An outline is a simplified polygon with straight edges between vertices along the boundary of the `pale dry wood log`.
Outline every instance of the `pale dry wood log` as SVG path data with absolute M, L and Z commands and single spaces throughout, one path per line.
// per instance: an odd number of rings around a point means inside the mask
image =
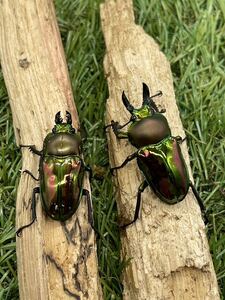
M 159 200 L 148 187 L 142 195 L 142 207 L 140 219 L 133 225 L 127 228 L 122 234 L 122 256 L 130 257 L 131 261 L 124 273 L 124 299 L 128 300 L 183 299 L 191 299 L 206 300 L 219 299 L 218 287 L 208 246 L 205 228 L 197 202 L 190 189 L 184 201 L 174 205 L 168 205 Z M 135 25 L 132 2 L 131 0 L 107 0 L 101 6 L 101 22 L 107 48 L 104 63 L 105 73 L 108 81 L 109 93 L 109 98 L 107 102 L 106 125 L 113 119 L 123 125 L 131 117 L 123 105 L 121 97 L 123 89 L 134 107 L 140 107 L 142 100 L 142 81 L 149 85 L 153 95 L 159 90 L 163 90 L 163 96 L 154 100 L 161 107 L 166 109 L 166 116 L 171 127 L 173 136 L 179 135 L 185 137 L 175 99 L 171 72 L 169 63 L 153 39 L 145 33 L 140 26 Z M 118 192 L 118 206 L 120 217 L 131 220 L 133 218 L 138 187 L 143 180 L 143 178 L 134 160 L 117 172 L 116 179 L 116 188 Z M 129 154 L 134 153 L 136 149 L 131 146 L 126 140 L 117 140 L 110 129 L 108 137 L 111 166 L 119 166 Z M 182 151 L 189 169 L 189 160 L 186 146 L 183 142 Z
M 53 4 L 52 0 L 34 0 L 24 1 L 2 0 L 0 4 L 0 54 L 3 73 L 9 96 L 17 145 L 22 144 L 34 144 L 41 150 L 44 137 L 54 127 L 54 116 L 59 110 L 65 115 L 66 109 L 72 113 L 74 126 L 78 128 L 78 118 L 76 108 L 74 104 L 73 97 Z M 37 209 L 37 221 L 31 227 L 24 230 L 21 237 L 17 239 L 17 255 L 20 299 L 36 300 L 45 299 L 59 300 L 72 299 L 103 299 L 98 274 L 95 237 L 94 233 L 87 221 L 87 204 L 84 196 L 78 209 L 71 219 L 63 224 L 46 217 L 38 196 Z M 23 174 L 21 178 L 17 195 L 16 220 L 17 228 L 29 222 L 31 218 L 31 199 L 32 189 L 38 185 L 30 176 Z M 23 164 L 22 169 L 28 169 L 37 176 L 39 159 L 25 148 L 23 154 Z M 89 189 L 89 183 L 86 178 L 85 187 Z

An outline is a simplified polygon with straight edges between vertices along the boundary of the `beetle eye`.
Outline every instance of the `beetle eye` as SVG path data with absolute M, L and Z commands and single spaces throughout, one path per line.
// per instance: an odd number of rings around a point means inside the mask
M 136 115 L 132 115 L 131 117 L 131 121 L 135 121 L 137 119 Z

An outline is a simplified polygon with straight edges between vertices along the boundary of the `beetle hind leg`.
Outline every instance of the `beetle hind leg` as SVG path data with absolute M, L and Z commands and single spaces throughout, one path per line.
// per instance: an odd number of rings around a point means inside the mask
M 90 197 L 90 194 L 88 190 L 84 189 L 83 188 L 82 195 L 85 196 L 86 196 L 88 208 L 88 221 L 93 229 L 95 230 L 94 226 L 93 211 L 92 205 Z
M 124 229 L 128 226 L 132 224 L 138 219 L 139 215 L 140 208 L 141 204 L 141 197 L 142 191 L 143 193 L 145 189 L 148 185 L 149 184 L 145 181 L 143 182 L 142 182 L 138 189 L 137 199 L 135 211 L 134 217 L 132 221 L 126 224 L 118 226 L 122 229 Z
M 203 202 L 199 195 L 199 194 L 196 189 L 192 182 L 190 180 L 190 187 L 191 187 L 194 194 L 197 200 L 201 210 L 203 217 L 203 219 L 206 225 L 209 223 L 208 216 L 207 216 L 205 207 Z
M 95 228 L 94 223 L 93 213 L 93 209 L 92 205 L 89 191 L 87 189 L 83 189 L 82 194 L 84 196 L 86 196 L 88 209 L 88 221 L 92 228 L 95 232 L 97 236 L 98 239 L 100 235 L 97 229 Z
M 40 193 L 40 189 L 39 187 L 35 187 L 33 190 L 32 197 L 32 202 L 31 206 L 32 214 L 32 221 L 28 224 L 21 227 L 16 231 L 16 235 L 19 237 L 20 237 L 23 230 L 28 227 L 32 225 L 36 219 L 37 218 L 36 215 L 36 194 L 39 194 Z

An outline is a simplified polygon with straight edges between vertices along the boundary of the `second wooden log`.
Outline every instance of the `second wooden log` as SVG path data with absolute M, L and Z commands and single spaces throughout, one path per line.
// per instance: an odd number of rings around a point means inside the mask
M 154 195 L 150 188 L 147 188 L 143 194 L 142 209 L 140 219 L 133 225 L 127 228 L 122 234 L 122 256 L 132 258 L 124 273 L 124 299 L 130 300 L 163 299 L 219 299 L 218 287 L 215 273 L 209 251 L 204 225 L 199 207 L 191 189 L 183 202 L 171 206 L 165 204 Z M 169 63 L 153 39 L 146 34 L 140 26 L 135 25 L 132 2 L 131 0 L 106 1 L 101 7 L 101 15 L 102 27 L 105 39 L 107 51 L 104 62 L 105 72 L 107 77 L 109 89 L 109 98 L 107 102 L 106 125 L 112 120 L 125 124 L 130 116 L 123 105 L 121 97 L 123 89 L 134 107 L 140 107 L 142 100 L 142 81 L 150 86 L 152 94 L 159 90 L 163 90 L 163 97 L 157 100 L 157 104 L 166 109 L 166 116 L 171 127 L 173 136 L 179 135 L 185 137 L 175 99 L 171 72 Z M 118 202 L 118 207 L 121 218 L 125 216 L 128 220 L 133 218 L 138 187 L 143 180 L 142 176 L 135 162 L 131 162 L 124 168 L 118 171 L 116 183 Z M 126 141 L 118 141 L 113 133 L 109 131 L 109 146 L 111 166 L 118 166 L 124 161 L 126 157 L 136 150 Z M 184 142 L 182 150 L 190 172 L 187 148 Z

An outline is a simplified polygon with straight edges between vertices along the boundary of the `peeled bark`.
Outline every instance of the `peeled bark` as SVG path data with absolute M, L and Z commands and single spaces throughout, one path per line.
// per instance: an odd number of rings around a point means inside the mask
M 122 232 L 122 255 L 132 259 L 124 272 L 124 299 L 130 300 L 163 299 L 210 299 L 219 299 L 218 287 L 207 240 L 204 223 L 202 219 L 200 208 L 190 188 L 184 201 L 174 205 L 169 205 L 159 200 L 148 186 L 142 195 L 142 203 L 141 216 L 137 222 Z M 123 105 L 121 97 L 123 90 L 134 107 L 140 107 L 142 102 L 142 82 L 147 83 L 153 95 L 160 89 L 163 93 L 163 97 L 154 99 L 157 105 L 166 109 L 166 117 L 171 127 L 173 136 L 185 136 L 179 116 L 179 112 L 176 103 L 170 66 L 166 58 L 154 40 L 144 32 L 140 26 L 135 25 L 132 4 L 131 0 L 107 0 L 101 6 L 101 18 L 106 47 L 104 66 L 109 88 L 109 98 L 107 102 L 106 125 L 113 120 L 123 124 L 129 120 L 130 115 Z M 122 220 L 132 220 L 134 213 L 138 188 L 143 179 L 135 161 L 132 161 L 123 168 L 116 172 L 116 179 L 117 201 L 119 213 Z M 125 140 L 118 140 L 110 129 L 108 137 L 111 167 L 121 165 L 125 158 L 137 150 Z M 181 147 L 190 173 L 190 167 L 186 143 L 184 142 Z
M 78 117 L 74 102 L 62 45 L 57 23 L 53 4 L 51 0 L 8 1 L 4 0 L 0 2 L 0 56 L 3 73 L 10 100 L 13 118 L 13 123 L 17 145 L 24 144 L 35 144 L 38 150 L 42 150 L 43 140 L 47 133 L 51 131 L 54 125 L 55 114 L 60 110 L 65 117 L 65 110 L 71 111 L 74 127 L 78 128 Z M 47 217 L 42 207 L 38 196 L 37 205 L 37 221 L 30 227 L 23 230 L 21 238 L 17 238 L 17 251 L 18 273 L 20 293 L 20 299 L 38 300 L 43 299 L 102 299 L 101 289 L 98 274 L 95 237 L 94 233 L 87 220 L 87 207 L 86 198 L 83 197 L 78 209 L 71 219 L 62 224 Z M 17 195 L 16 220 L 17 228 L 31 221 L 31 199 L 32 189 L 39 184 L 26 174 L 22 173 Z M 22 149 L 23 163 L 22 169 L 28 169 L 37 177 L 38 171 L 39 158 L 27 149 Z M 84 186 L 89 189 L 89 181 L 85 179 Z

